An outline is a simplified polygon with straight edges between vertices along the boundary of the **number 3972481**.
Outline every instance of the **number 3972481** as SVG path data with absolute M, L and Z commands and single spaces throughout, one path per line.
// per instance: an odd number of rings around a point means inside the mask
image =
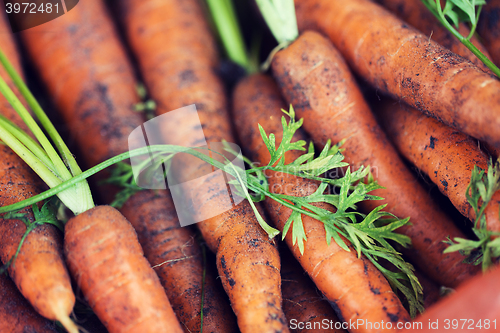
M 57 2 L 54 6 L 51 2 L 43 3 L 39 4 L 33 3 L 6 3 L 6 14 L 17 13 L 15 14 L 21 13 L 26 14 L 49 13 L 53 13 L 51 12 L 59 13 L 59 5 Z

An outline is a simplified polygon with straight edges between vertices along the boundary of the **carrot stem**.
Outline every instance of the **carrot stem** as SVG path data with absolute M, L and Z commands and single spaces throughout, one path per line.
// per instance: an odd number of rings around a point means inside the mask
M 222 42 L 229 58 L 234 62 L 244 68 L 249 72 L 252 70 L 243 38 L 236 16 L 235 10 L 231 0 L 207 0 L 208 6 Z
M 281 44 L 294 41 L 299 35 L 295 11 L 294 0 L 255 0 L 264 18 L 272 33 L 280 45 Z
M 64 157 L 64 162 L 54 148 L 45 134 L 38 125 L 34 119 L 13 91 L 6 83 L 4 79 L 0 77 L 0 91 L 32 132 L 40 143 L 45 153 L 37 149 L 33 151 L 29 149 L 11 132 L 9 132 L 9 126 L 1 128 L 2 136 L 2 140 L 22 158 L 47 184 L 51 188 L 58 185 L 63 181 L 67 181 L 76 175 L 81 174 L 81 170 L 73 156 L 53 125 L 48 118 L 45 113 L 27 87 L 20 76 L 6 57 L 4 53 L 0 50 L 0 62 L 3 66 L 46 130 L 55 143 L 60 153 Z M 86 180 L 73 184 L 73 188 L 58 194 L 62 202 L 77 215 L 95 206 L 94 205 L 90 189 Z M 47 156 L 52 163 L 53 167 L 50 171 L 47 164 L 42 162 Z M 22 130 L 15 130 L 18 136 Z
M 43 149 L 39 144 L 18 127 L 6 118 L 0 114 L 0 124 L 5 127 L 5 129 L 13 135 L 37 157 L 39 158 L 41 162 L 45 165 L 55 174 L 55 168 L 52 162 Z
M 470 39 L 474 33 L 477 26 L 477 20 L 479 16 L 482 6 L 480 6 L 477 14 L 476 15 L 476 22 L 472 24 L 471 31 L 468 37 L 464 37 L 449 23 L 444 13 L 439 0 L 436 0 L 435 4 L 435 8 L 430 6 L 432 5 L 424 0 L 423 1 L 426 6 L 447 29 L 462 43 L 479 59 L 498 77 L 500 78 L 500 69 L 471 42 Z

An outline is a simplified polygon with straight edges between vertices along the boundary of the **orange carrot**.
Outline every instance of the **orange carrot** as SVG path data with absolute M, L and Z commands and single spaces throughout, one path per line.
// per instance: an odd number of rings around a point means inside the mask
M 414 107 L 467 134 L 496 146 L 500 147 L 500 101 L 500 82 L 497 78 L 485 73 L 469 62 L 437 44 L 424 35 L 412 28 L 378 5 L 368 0 L 296 0 L 297 11 L 299 26 L 302 30 L 310 28 L 317 29 L 329 37 L 346 59 L 354 70 L 378 89 L 404 101 Z
M 451 51 L 465 58 L 473 63 L 479 68 L 486 72 L 490 72 L 487 66 L 478 58 L 462 43 L 450 32 L 445 28 L 425 5 L 421 0 L 374 0 L 395 14 L 401 19 L 415 27 L 425 35 L 430 37 L 435 41 Z M 470 41 L 484 54 L 490 59 L 488 52 L 474 35 Z M 458 30 L 465 38 L 470 34 L 470 30 L 465 23 L 460 23 Z
M 499 66 L 500 66 L 500 0 L 489 0 L 482 10 L 478 25 L 477 31 L 483 40 L 486 47 L 489 51 L 493 59 L 493 62 Z
M 478 268 L 462 263 L 463 258 L 459 253 L 442 254 L 447 245 L 442 242 L 449 237 L 465 237 L 436 205 L 403 163 L 379 126 L 359 90 L 343 59 L 330 42 L 319 34 L 314 32 L 305 32 L 290 46 L 276 55 L 272 63 L 273 72 L 287 101 L 296 107 L 297 115 L 304 118 L 304 127 L 312 137 L 316 144 L 323 145 L 330 139 L 336 142 L 346 139 L 344 156 L 351 165 L 371 165 L 374 177 L 380 185 L 386 188 L 374 191 L 376 195 L 385 198 L 383 202 L 388 204 L 387 210 L 400 218 L 409 217 L 411 224 L 397 230 L 412 239 L 412 249 L 405 252 L 418 267 L 433 279 L 447 286 L 454 287 L 478 272 Z M 367 201 L 362 203 L 361 208 L 371 212 L 381 201 Z
M 168 191 L 142 191 L 133 195 L 124 205 L 121 210 L 122 214 L 129 220 L 137 232 L 141 244 L 148 260 L 155 270 L 180 321 L 185 327 L 187 332 L 200 332 L 201 324 L 200 316 L 202 293 L 204 293 L 203 318 L 203 332 L 225 332 L 229 333 L 237 331 L 236 321 L 227 301 L 222 295 L 210 270 L 206 274 L 205 281 L 203 286 L 203 266 L 202 251 L 195 238 L 195 234 L 188 228 L 180 227 L 173 203 Z
M 467 200 L 466 196 L 467 188 L 470 182 L 472 170 L 476 165 L 484 170 L 488 170 L 488 156 L 478 148 L 477 141 L 413 109 L 392 101 L 386 101 L 377 109 L 381 124 L 392 141 L 402 155 L 410 161 L 420 170 L 427 174 L 440 190 L 444 194 L 450 199 L 452 203 L 461 213 L 472 221 L 475 221 L 475 214 L 474 210 Z M 487 229 L 493 231 L 500 231 L 500 191 L 492 199 L 485 210 Z
M 27 236 L 15 261 L 9 267 L 9 274 L 23 295 L 41 315 L 51 320 L 58 320 L 64 323 L 68 329 L 77 329 L 69 318 L 75 303 L 75 297 L 73 293 L 69 276 L 63 260 L 62 241 L 61 236 L 53 225 L 45 224 L 37 227 Z M 41 192 L 43 188 L 40 180 L 19 157 L 12 150 L 2 143 L 0 147 L 0 206 L 5 206 L 18 202 Z M 13 258 L 18 248 L 20 242 L 27 229 L 26 225 L 19 220 L 8 220 L 0 219 L 0 259 L 5 263 Z M 13 63 L 17 70 L 20 71 L 20 62 L 14 41 L 6 22 L 6 18 L 0 13 L 0 44 L 3 52 Z M 0 113 L 15 124 L 24 129 L 25 125 L 3 96 L 0 96 Z M 27 218 L 33 221 L 33 215 L 31 209 L 27 208 L 22 211 L 27 214 Z M 2 66 L 0 70 L 0 75 L 3 79 L 8 77 Z M 5 79 L 12 88 L 14 85 L 11 80 Z
M 409 320 L 408 314 L 382 274 L 363 255 L 360 259 L 353 248 L 349 253 L 333 241 L 328 246 L 324 224 L 308 216 L 301 215 L 307 239 L 304 243 L 304 251 L 301 255 L 298 244 L 293 245 L 292 232 L 287 233 L 286 240 L 287 244 L 304 269 L 324 295 L 335 304 L 339 318 L 344 321 L 392 322 L 396 329 L 396 323 L 402 323 Z M 255 75 L 244 80 L 238 85 L 234 94 L 234 114 L 237 131 L 240 135 L 240 141 L 246 143 L 249 152 L 260 165 L 268 163 L 270 158 L 269 153 L 255 126 L 248 126 L 248 123 L 259 123 L 268 131 L 276 134 L 276 142 L 280 142 L 282 134 L 280 110 L 284 105 L 278 90 L 271 78 L 261 75 Z M 305 196 L 314 193 L 319 186 L 316 182 L 281 173 L 270 173 L 269 178 L 270 187 L 274 193 L 284 193 L 297 196 Z M 266 199 L 268 211 L 277 228 L 282 231 L 292 211 L 273 200 Z M 296 151 L 290 151 L 285 155 L 286 161 L 292 161 L 302 154 Z M 361 324 L 354 332 L 377 332 Z M 323 209 L 333 210 L 333 206 L 322 204 Z
M 138 61 L 149 93 L 159 106 L 156 111 L 158 115 L 192 104 L 197 106 L 198 114 L 207 143 L 220 142 L 224 139 L 233 142 L 223 85 L 214 72 L 218 59 L 215 45 L 202 11 L 196 0 L 128 0 L 119 2 L 123 11 L 128 40 Z M 249 203 L 245 201 L 217 216 L 227 197 L 224 193 L 227 189 L 226 184 L 219 184 L 209 179 L 203 182 L 198 178 L 200 174 L 210 174 L 213 167 L 197 160 L 178 158 L 176 168 L 183 171 L 183 179 L 197 179 L 201 182 L 195 187 L 200 189 L 193 199 L 193 206 L 197 208 L 194 218 L 204 220 L 197 224 L 209 248 L 216 253 L 218 271 L 237 318 L 241 332 L 289 332 L 281 307 L 280 272 L 279 256 L 275 244 L 260 226 Z M 181 116 L 162 127 L 163 135 L 181 130 L 182 134 L 178 141 L 171 138 L 167 142 L 189 146 L 196 146 L 200 144 L 191 120 Z M 201 216 L 215 216 L 205 220 Z
M 132 108 L 139 100 L 135 90 L 135 79 L 130 65 L 103 3 L 99 1 L 84 2 L 62 17 L 24 32 L 24 41 L 52 96 L 63 113 L 78 142 L 84 149 L 89 164 L 93 165 L 126 149 L 126 144 L 129 133 L 142 122 L 140 115 L 133 113 Z M 65 251 L 69 268 L 91 307 L 110 332 L 183 332 L 158 278 L 144 256 L 136 235 L 128 221 L 115 209 L 105 206 L 98 206 L 69 220 L 65 228 Z
M 119 41 L 111 21 L 100 1 L 82 4 L 62 18 L 42 27 L 29 30 L 24 35 L 25 42 L 65 120 L 69 129 L 77 129 L 73 134 L 89 166 L 102 162 L 107 158 L 126 151 L 130 132 L 143 123 L 142 115 L 132 110 L 139 101 L 136 90 L 136 83 L 131 66 Z M 175 311 L 188 332 L 200 331 L 201 289 L 205 292 L 204 330 L 231 332 L 236 325 L 227 302 L 219 297 L 213 274 L 206 274 L 206 285 L 202 287 L 202 261 L 200 248 L 193 242 L 194 234 L 186 228 L 179 228 L 171 200 L 167 194 L 157 195 L 153 192 L 140 192 L 130 198 L 125 204 L 122 211 L 139 233 L 139 240 L 150 263 L 155 265 L 184 257 L 192 257 L 186 260 L 160 266 L 156 270 Z M 110 202 L 117 189 L 102 185 L 101 191 L 105 192 L 104 199 Z M 89 45 L 88 53 L 73 47 L 74 43 Z M 72 95 L 58 89 L 63 86 L 71 86 Z M 65 72 L 61 77 L 61 71 L 53 71 L 54 67 Z M 62 56 L 56 60 L 51 57 L 58 54 Z M 76 65 L 62 70 L 69 63 Z M 43 31 L 61 31 L 55 34 Z M 172 242 L 162 242 L 171 238 Z
M 343 328 L 335 329 L 335 325 L 337 322 L 337 327 L 341 327 L 341 323 L 336 316 L 331 306 L 322 296 L 310 279 L 306 276 L 304 271 L 293 257 L 288 249 L 282 248 L 280 252 L 283 265 L 281 274 L 282 278 L 283 306 L 284 311 L 293 332 L 300 333 L 318 333 L 322 332 L 333 333 L 347 333 Z M 295 330 L 292 326 L 297 327 Z
M 92 309 L 110 332 L 183 332 L 165 294 L 157 276 L 144 256 L 133 228 L 120 212 L 109 206 L 97 206 L 69 220 L 65 227 L 65 244 L 64 248 L 69 269 Z
M 37 314 L 27 301 L 23 297 L 9 278 L 3 274 L 0 274 L 0 299 L 2 300 L 0 303 L 0 331 L 3 333 L 20 333 L 31 332 L 44 333 L 57 332 L 56 327 L 51 323 Z
M 454 292 L 430 308 L 411 325 L 407 325 L 409 329 L 401 331 L 405 333 L 415 333 L 425 331 L 433 331 L 436 326 L 438 331 L 443 331 L 468 332 L 472 330 L 491 332 L 498 332 L 500 313 L 500 286 L 498 283 L 500 276 L 500 267 L 496 267 L 486 274 L 478 276 L 461 286 Z

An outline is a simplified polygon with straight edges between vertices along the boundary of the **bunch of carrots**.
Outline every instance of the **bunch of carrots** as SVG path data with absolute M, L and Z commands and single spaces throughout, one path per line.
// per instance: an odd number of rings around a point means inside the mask
M 13 35 L 5 12 L 0 15 L 0 332 L 88 332 L 92 333 L 205 332 L 282 332 L 416 332 L 434 329 L 469 329 L 498 331 L 500 324 L 500 267 L 500 60 L 500 0 L 251 0 L 240 2 L 226 0 L 86 0 L 57 18 Z M 163 187 L 143 189 L 141 180 L 156 175 Z M 145 146 L 133 150 L 132 132 L 145 133 Z M 164 115 L 154 139 L 146 129 Z M 196 117 L 178 112 L 195 105 Z M 183 226 L 183 211 L 197 224 Z

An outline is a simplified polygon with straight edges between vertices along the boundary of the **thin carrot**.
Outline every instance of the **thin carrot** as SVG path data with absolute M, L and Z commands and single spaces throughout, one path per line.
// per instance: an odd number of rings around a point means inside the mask
M 392 323 L 409 321 L 408 314 L 381 273 L 363 255 L 360 259 L 354 250 L 347 252 L 334 241 L 327 245 L 324 224 L 304 214 L 302 218 L 307 238 L 304 244 L 304 251 L 301 255 L 298 244 L 294 244 L 291 231 L 286 237 L 287 244 L 304 269 L 324 295 L 336 305 L 337 313 L 342 321 L 392 322 Z M 234 94 L 234 114 L 236 126 L 242 142 L 246 143 L 248 151 L 259 165 L 268 163 L 270 156 L 255 127 L 248 127 L 247 123 L 258 123 L 276 135 L 276 142 L 280 142 L 282 133 L 280 111 L 284 104 L 277 87 L 271 78 L 261 75 L 254 75 L 242 81 L 237 87 Z M 318 187 L 316 182 L 281 173 L 268 174 L 270 187 L 276 193 L 284 193 L 299 196 L 304 196 L 315 192 Z M 274 201 L 267 199 L 266 205 L 270 214 L 278 229 L 282 231 L 292 211 Z M 301 152 L 289 151 L 285 156 L 287 161 L 293 161 Z M 354 332 L 376 332 L 361 324 Z M 333 206 L 322 204 L 325 209 L 333 210 Z
M 496 267 L 484 275 L 478 276 L 461 286 L 453 293 L 431 307 L 420 317 L 416 319 L 412 325 L 408 325 L 408 329 L 401 332 L 412 333 L 421 332 L 426 330 L 431 331 L 437 326 L 437 331 L 453 330 L 457 332 L 466 332 L 472 330 L 478 330 L 492 332 L 498 331 L 498 318 L 500 318 L 500 287 L 498 280 L 500 277 L 500 268 Z
M 466 196 L 467 191 L 471 178 L 472 171 L 475 165 L 484 170 L 488 170 L 488 157 L 478 146 L 477 141 L 407 106 L 388 100 L 378 107 L 377 114 L 380 118 L 380 122 L 391 140 L 401 154 L 427 175 L 450 200 L 461 213 L 472 221 L 475 221 L 475 213 Z M 485 210 L 487 229 L 491 231 L 500 231 L 500 191 L 493 198 Z
M 93 166 L 116 154 L 125 152 L 128 146 L 128 137 L 132 130 L 143 124 L 142 115 L 134 111 L 134 106 L 140 101 L 136 91 L 137 81 L 110 19 L 100 1 L 78 6 L 69 17 L 51 22 L 50 29 L 45 26 L 25 32 L 24 40 L 69 128 L 78 130 L 73 134 L 89 166 Z M 171 199 L 168 195 L 145 191 L 136 194 L 127 200 L 121 211 L 136 229 L 146 256 L 153 266 L 176 259 L 181 260 L 158 266 L 156 270 L 174 310 L 187 331 L 200 332 L 202 262 L 199 247 L 193 243 L 194 235 L 192 231 L 179 227 Z M 220 297 L 212 274 L 208 274 L 204 290 L 207 296 L 204 314 L 204 331 L 232 332 L 236 326 L 227 302 Z M 101 185 L 100 190 L 106 192 L 103 199 L 110 203 L 117 189 Z M 88 53 L 74 47 L 75 42 L 81 45 L 90 45 Z M 71 86 L 72 94 L 57 89 L 66 82 L 65 87 Z M 63 56 L 55 60 L 51 57 L 58 54 Z M 60 31 L 60 33 L 43 33 L 43 31 Z M 68 64 L 75 64 L 65 69 L 61 69 Z M 65 71 L 63 77 L 58 70 Z
M 117 210 L 109 206 L 98 206 L 69 220 L 65 227 L 65 252 L 69 269 L 93 310 L 110 332 L 183 332 L 155 273 L 144 256 L 133 227 Z
M 427 8 L 421 0 L 374 0 L 395 14 L 401 19 L 416 28 L 424 34 L 451 51 L 467 59 L 486 72 L 490 72 L 487 66 L 478 58 L 462 43 L 437 20 L 437 19 Z M 484 54 L 490 58 L 488 52 L 474 35 L 470 41 Z M 458 30 L 462 36 L 466 37 L 470 35 L 470 30 L 465 23 L 460 23 Z
M 282 270 L 281 274 L 282 278 L 283 306 L 287 319 L 290 324 L 292 332 L 301 333 L 347 333 L 343 328 L 336 329 L 335 325 L 340 328 L 342 323 L 338 319 L 329 303 L 323 297 L 298 263 L 293 257 L 288 249 L 282 248 L 280 251 L 282 262 Z
M 56 328 L 53 324 L 36 313 L 29 303 L 23 297 L 19 292 L 13 282 L 8 277 L 3 274 L 0 274 L 0 299 L 2 300 L 0 303 L 0 331 L 3 333 L 20 333 L 31 332 L 44 333 L 57 332 Z
M 224 139 L 233 142 L 223 85 L 214 72 L 218 59 L 215 44 L 199 4 L 194 0 L 129 0 L 121 2 L 128 39 L 139 63 L 149 92 L 158 105 L 156 112 L 159 115 L 195 103 L 207 143 L 220 142 Z M 280 273 L 279 255 L 274 243 L 260 226 L 249 203 L 245 201 L 231 209 L 197 224 L 209 248 L 216 253 L 218 271 L 237 318 L 241 332 L 289 332 L 281 306 Z M 199 191 L 194 194 L 193 205 L 196 209 L 196 217 L 216 215 L 226 199 L 226 185 L 207 180 L 198 184 Z M 180 137 L 176 141 L 172 138 L 167 142 L 187 146 L 198 146 L 200 141 L 190 120 L 182 116 L 173 120 L 161 130 L 164 135 L 182 130 Z M 183 179 L 199 179 L 200 174 L 208 175 L 212 172 L 212 167 L 199 161 L 180 158 L 177 162 L 177 170 L 183 170 Z
M 477 29 L 478 33 L 484 42 L 484 44 L 489 51 L 492 57 L 494 63 L 500 66 L 500 0 L 489 0 L 483 8 L 482 10 Z
M 351 165 L 363 165 L 372 167 L 375 179 L 386 188 L 375 191 L 376 195 L 385 198 L 384 202 L 388 204 L 387 210 L 400 218 L 410 217 L 411 225 L 401 227 L 398 231 L 410 237 L 412 241 L 412 249 L 404 251 L 418 267 L 435 280 L 447 286 L 456 286 L 478 272 L 477 268 L 462 263 L 463 258 L 458 254 L 442 254 L 447 246 L 442 242 L 452 235 L 463 235 L 436 205 L 403 163 L 379 126 L 359 90 L 354 79 L 341 56 L 327 39 L 315 32 L 306 32 L 286 49 L 277 53 L 272 64 L 273 72 L 287 101 L 295 105 L 298 116 L 304 118 L 304 127 L 312 137 L 316 144 L 324 145 L 330 139 L 338 142 L 346 138 L 344 156 Z M 379 203 L 372 201 L 362 202 L 361 208 L 370 211 Z
M 202 251 L 195 238 L 195 234 L 188 227 L 180 227 L 174 205 L 168 191 L 142 191 L 133 195 L 121 208 L 121 212 L 130 222 L 134 226 L 146 256 L 157 274 L 180 321 L 186 328 L 186 332 L 201 332 L 201 294 L 204 293 L 203 314 L 203 332 L 225 332 L 229 333 L 237 331 L 236 322 L 227 300 L 223 298 L 220 290 L 216 285 L 215 278 L 210 269 L 205 276 L 205 282 L 203 286 L 203 266 Z
M 496 146 L 500 147 L 500 101 L 500 81 L 479 69 L 474 65 L 432 41 L 426 36 L 413 29 L 378 5 L 368 0 L 351 0 L 347 2 L 339 0 L 296 0 L 299 25 L 302 30 L 310 28 L 319 30 L 329 37 L 346 59 L 354 70 L 378 89 L 404 101 L 414 107 L 467 134 Z
M 41 315 L 51 320 L 59 320 L 65 323 L 68 329 L 76 329 L 69 318 L 75 302 L 75 297 L 72 290 L 69 274 L 63 260 L 62 241 L 60 234 L 53 225 L 45 224 L 37 227 L 29 233 L 24 242 L 17 257 L 9 267 L 8 271 L 17 286 L 24 296 Z M 0 206 L 9 205 L 27 198 L 42 191 L 43 186 L 40 180 L 20 158 L 6 145 L 2 144 L 0 148 Z M 0 259 L 5 263 L 9 262 L 15 255 L 22 238 L 28 228 L 21 220 L 8 220 L 0 219 Z M 14 62 L 14 66 L 20 71 L 20 63 L 18 53 L 3 14 L 0 14 L 0 43 L 3 53 Z M 0 114 L 20 127 L 25 129 L 25 125 L 3 96 L 0 96 Z M 26 208 L 23 212 L 27 213 L 27 217 L 33 222 L 33 215 L 30 208 Z M 3 78 L 7 77 L 4 69 L 0 67 L 0 74 Z M 11 79 L 5 81 L 13 88 Z

